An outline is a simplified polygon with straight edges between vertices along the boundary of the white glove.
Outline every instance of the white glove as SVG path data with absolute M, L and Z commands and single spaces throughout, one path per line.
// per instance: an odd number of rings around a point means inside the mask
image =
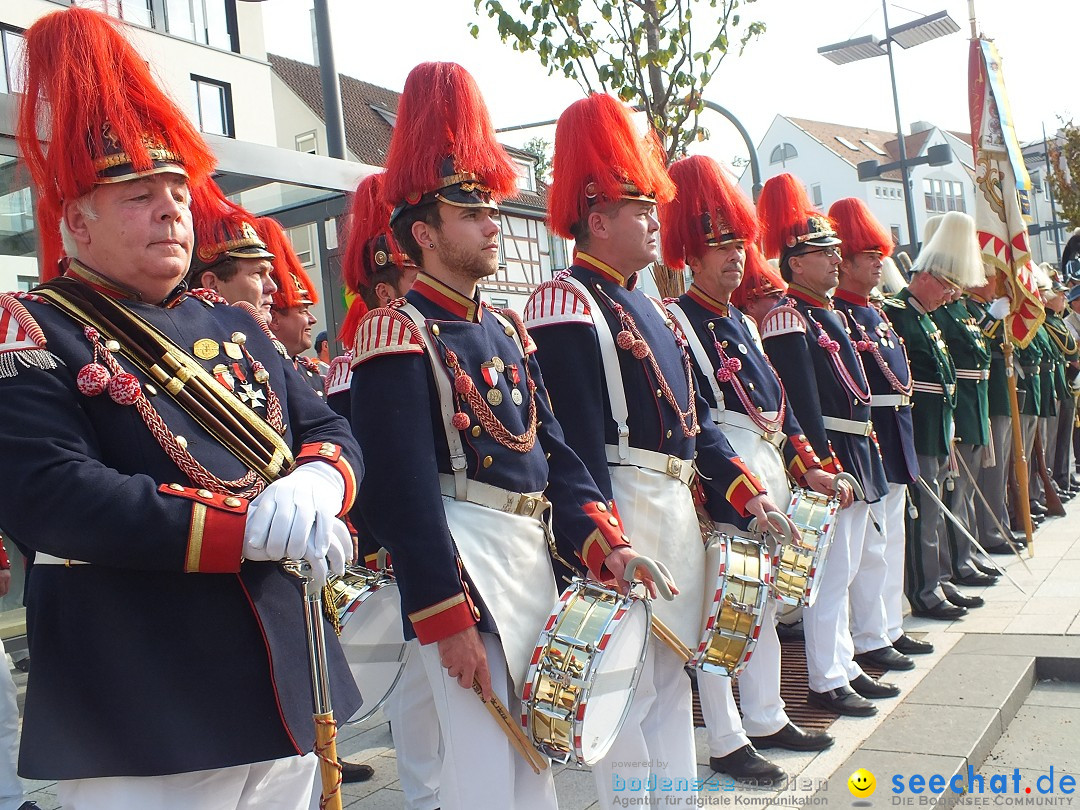
M 994 300 L 988 308 L 988 314 L 995 320 L 1001 320 L 1009 314 L 1010 308 L 1010 300 L 1006 297 L 999 297 Z
M 344 481 L 333 467 L 318 460 L 303 465 L 283 478 L 271 484 L 250 503 L 244 537 L 244 558 L 255 561 L 275 561 L 283 559 L 305 559 L 312 566 L 312 575 L 320 584 L 325 582 L 328 570 L 338 575 L 342 575 L 351 544 L 349 533 L 343 522 L 336 517 L 341 508 L 344 496 Z

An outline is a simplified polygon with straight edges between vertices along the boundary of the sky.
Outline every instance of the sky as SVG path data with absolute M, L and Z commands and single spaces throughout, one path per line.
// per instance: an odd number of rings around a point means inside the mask
M 883 37 L 885 29 L 881 0 L 757 0 L 742 7 L 743 18 L 765 21 L 767 32 L 749 45 L 741 56 L 733 51 L 723 60 L 704 96 L 733 112 L 757 143 L 777 114 L 896 132 L 887 58 L 879 57 L 838 67 L 819 55 L 816 48 L 867 34 Z M 497 127 L 555 119 L 563 109 L 583 94 L 576 82 L 548 74 L 534 52 L 519 53 L 499 41 L 494 22 L 474 11 L 472 0 L 328 0 L 338 72 L 399 91 L 411 67 L 422 61 L 457 61 L 476 77 Z M 1061 78 L 1074 73 L 1076 23 L 1080 15 L 1072 0 L 975 0 L 978 28 L 998 46 L 1019 140 L 1023 143 L 1042 138 L 1042 126 L 1052 135 L 1061 119 L 1080 118 L 1080 95 Z M 945 9 L 960 26 L 961 31 L 908 50 L 894 48 L 901 121 L 906 133 L 914 121 L 925 121 L 953 131 L 970 132 L 967 101 L 967 65 L 970 24 L 967 0 L 908 0 L 888 6 L 889 24 L 895 26 Z M 311 0 L 267 0 L 262 4 L 267 50 L 311 63 L 314 39 L 310 34 Z M 710 140 L 696 149 L 729 163 L 748 154 L 735 128 L 717 114 L 706 112 L 701 121 L 710 131 Z M 519 146 L 534 135 L 554 141 L 553 126 L 501 135 L 505 143 Z M 480 27 L 480 39 L 473 39 L 467 28 L 474 23 Z

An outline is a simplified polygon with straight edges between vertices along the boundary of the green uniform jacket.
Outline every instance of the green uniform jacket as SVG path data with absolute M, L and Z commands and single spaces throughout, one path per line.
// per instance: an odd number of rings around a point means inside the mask
M 1037 335 L 1026 348 L 1015 348 L 1014 353 L 1014 360 L 1018 370 L 1017 377 L 1018 391 L 1023 393 L 1021 397 L 1021 414 L 1038 416 L 1042 415 L 1042 401 L 1041 366 L 1043 349 Z
M 1044 325 L 1051 342 L 1056 360 L 1056 365 L 1054 371 L 1054 380 L 1055 394 L 1058 400 L 1071 396 L 1067 380 L 1071 376 L 1068 372 L 1069 364 L 1077 361 L 1080 357 L 1080 348 L 1064 320 L 1060 315 L 1047 310 Z
M 980 324 L 982 333 L 991 352 L 990 376 L 988 390 L 988 410 L 990 416 L 1011 416 L 1011 411 L 1008 390 L 1008 380 L 1005 372 L 1004 357 L 1002 346 L 1003 322 L 992 318 L 988 312 L 988 304 L 966 295 L 965 300 L 968 309 Z
M 981 447 L 989 443 L 989 372 L 991 357 L 989 344 L 984 338 L 978 321 L 963 300 L 957 300 L 934 311 L 930 316 L 940 330 L 956 368 L 957 382 L 956 406 L 954 414 L 955 436 L 957 442 Z
M 947 456 L 950 449 L 953 425 L 953 415 L 956 404 L 956 379 L 955 368 L 939 329 L 917 300 L 913 298 L 908 289 L 903 289 L 893 299 L 885 301 L 886 310 L 895 330 L 901 337 L 907 349 L 914 389 L 912 408 L 916 452 L 920 455 L 935 457 Z

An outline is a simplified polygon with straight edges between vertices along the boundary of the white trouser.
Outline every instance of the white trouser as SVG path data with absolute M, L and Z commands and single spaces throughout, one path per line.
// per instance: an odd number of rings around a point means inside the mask
M 444 748 L 439 793 L 442 810 L 459 810 L 490 807 L 502 810 L 558 810 L 551 768 L 536 776 L 527 762 L 512 746 L 502 728 L 471 688 L 464 688 L 448 675 L 441 663 L 437 643 L 420 646 L 419 651 L 431 688 L 438 717 Z M 514 694 L 499 638 L 491 633 L 480 633 L 486 653 L 493 691 L 505 705 L 511 718 L 520 717 L 520 702 Z
M 813 606 L 804 609 L 804 631 L 810 689 L 815 692 L 821 692 L 845 686 L 862 672 L 853 660 L 854 649 L 849 626 L 849 609 L 848 590 L 861 555 L 868 520 L 869 510 L 865 501 L 856 501 L 849 508 L 837 511 L 835 534 L 825 562 L 816 601 Z
M 0 640 L 0 718 L 0 810 L 15 810 L 25 801 L 23 784 L 17 774 L 19 712 L 17 704 L 17 690 L 13 680 L 2 640 Z
M 439 777 L 442 764 L 442 742 L 433 695 L 421 657 L 419 642 L 414 639 L 408 642 L 409 655 L 399 680 L 382 708 L 390 722 L 396 755 L 398 775 L 404 797 L 404 810 L 433 810 L 439 806 Z
M 888 492 L 884 499 L 870 506 L 886 536 L 885 544 L 886 576 L 883 596 L 886 614 L 887 634 L 890 644 L 903 636 L 903 593 L 905 545 L 905 524 L 907 505 L 907 486 L 890 482 Z M 857 652 L 862 652 L 857 639 L 853 639 Z
M 601 808 L 621 806 L 628 802 L 638 805 L 648 804 L 647 797 L 652 797 L 651 806 L 664 804 L 670 795 L 673 806 L 691 806 L 688 801 L 694 798 L 693 785 L 697 777 L 690 681 L 684 670 L 685 661 L 653 637 L 649 644 L 640 679 L 624 724 L 605 757 L 592 767 Z M 477 805 L 495 808 L 496 804 Z
M 710 757 L 723 757 L 749 743 L 748 736 L 760 737 L 774 734 L 786 726 L 789 721 L 780 692 L 780 671 L 781 651 L 775 628 L 775 612 L 777 600 L 770 598 L 767 602 L 758 640 L 750 661 L 739 677 L 740 701 L 743 716 L 741 720 L 732 694 L 731 679 L 725 675 L 699 671 L 697 680 L 702 713 L 706 727 Z
M 903 486 L 890 483 L 885 498 L 869 505 L 862 552 L 858 559 L 849 591 L 850 607 L 850 626 L 854 652 L 862 653 L 889 646 L 891 642 L 890 607 L 886 600 L 895 599 L 896 621 L 901 619 L 899 600 L 902 591 L 904 534 L 903 509 L 905 490 Z M 899 546 L 899 571 L 893 571 L 896 549 L 889 546 Z M 889 509 L 896 510 L 900 523 L 889 524 L 893 518 Z M 894 586 L 900 589 L 891 591 Z
M 316 778 L 318 761 L 313 753 L 253 764 L 155 777 L 112 777 L 59 781 L 57 785 L 57 797 L 64 810 L 213 810 L 306 810 L 309 805 L 313 782 Z

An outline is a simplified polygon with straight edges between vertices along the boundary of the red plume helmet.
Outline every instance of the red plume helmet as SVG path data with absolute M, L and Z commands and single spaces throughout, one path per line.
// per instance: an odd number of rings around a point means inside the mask
M 46 15 L 33 24 L 25 33 L 26 74 L 16 128 L 17 141 L 39 194 L 37 224 L 42 246 L 43 275 L 46 280 L 56 275 L 57 262 L 62 252 L 59 231 L 63 203 L 86 195 L 96 184 L 121 182 L 146 174 L 168 172 L 186 174 L 194 187 L 207 179 L 216 162 L 212 152 L 182 111 L 158 86 L 143 58 L 121 32 L 119 22 L 99 12 L 75 7 Z M 44 122 L 47 144 L 39 141 L 39 124 Z
M 465 207 L 491 207 L 500 200 L 515 193 L 517 173 L 509 156 L 497 141 L 489 113 L 474 78 L 459 64 L 447 62 L 431 62 L 418 65 L 409 74 L 398 104 L 396 121 L 387 155 L 383 199 L 393 210 L 392 221 L 406 208 L 430 204 L 437 200 Z
M 256 217 L 241 206 L 226 198 L 218 186 L 210 179 L 192 190 L 191 205 L 195 243 L 188 279 L 192 286 L 198 286 L 201 273 L 231 258 L 261 258 L 274 259 L 274 254 L 267 250 L 266 244 L 255 228 Z
M 708 247 L 721 245 L 740 240 L 751 243 L 756 239 L 758 228 L 755 209 L 745 194 L 733 184 L 720 164 L 708 156 L 696 155 L 674 162 L 669 169 L 669 174 L 677 189 L 674 200 L 660 207 L 660 214 L 664 262 L 675 270 L 683 269 L 687 258 L 703 256 Z
M 664 204 L 674 197 L 675 188 L 665 168 L 665 153 L 654 131 L 643 137 L 639 132 L 626 105 L 608 94 L 594 94 L 574 103 L 563 112 L 557 122 L 553 163 L 553 178 L 548 195 L 549 225 L 556 233 L 566 238 L 574 238 L 571 229 L 588 215 L 590 206 L 605 200 L 635 199 Z
M 254 225 L 256 232 L 265 244 L 268 251 L 274 255 L 272 276 L 278 289 L 272 296 L 274 309 L 286 309 L 319 302 L 317 292 L 309 276 L 303 266 L 282 226 L 273 217 L 265 216 L 256 219 Z
M 781 265 L 804 246 L 823 247 L 840 244 L 830 220 L 815 209 L 808 197 L 803 184 L 788 172 L 769 179 L 765 184 L 757 204 L 758 218 L 762 231 L 762 246 L 765 257 L 778 259 Z
M 743 280 L 738 288 L 732 293 L 731 302 L 736 308 L 744 311 L 749 303 L 771 295 L 781 295 L 787 291 L 787 285 L 776 270 L 770 265 L 756 245 L 747 243 Z
M 352 197 L 342 272 L 345 289 L 355 296 L 345 317 L 340 336 L 344 345 L 351 345 L 360 322 L 369 309 L 364 298 L 372 295 L 372 288 L 376 282 L 376 275 L 391 269 L 415 265 L 397 245 L 390 230 L 389 219 L 391 210 L 383 198 L 385 174 L 379 173 L 363 178 Z
M 838 200 L 829 208 L 829 216 L 835 225 L 837 235 L 843 242 L 845 254 L 853 254 L 868 251 L 880 251 L 883 256 L 891 255 L 894 246 L 890 232 L 875 218 L 866 204 L 860 199 L 852 197 Z

